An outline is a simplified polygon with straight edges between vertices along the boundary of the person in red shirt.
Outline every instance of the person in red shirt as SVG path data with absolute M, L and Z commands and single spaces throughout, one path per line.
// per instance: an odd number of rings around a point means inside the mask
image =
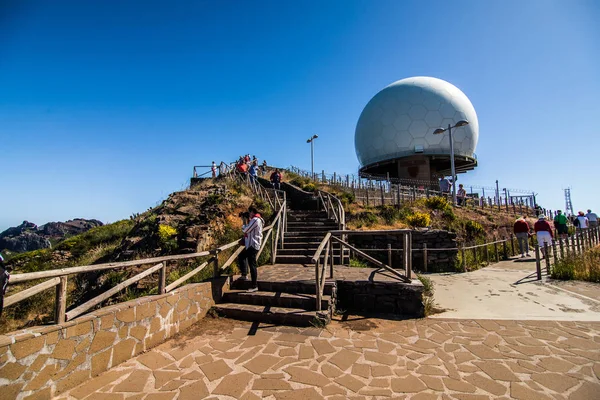
M 518 241 L 520 253 L 521 253 L 521 258 L 528 257 L 530 256 L 529 251 L 529 235 L 530 227 L 523 216 L 516 220 L 513 227 L 513 231 Z
M 552 245 L 553 235 L 553 230 L 551 226 L 546 219 L 546 215 L 540 215 L 538 221 L 534 225 L 534 230 L 537 237 L 537 241 L 542 253 L 542 258 L 546 257 L 545 250 L 545 244 Z

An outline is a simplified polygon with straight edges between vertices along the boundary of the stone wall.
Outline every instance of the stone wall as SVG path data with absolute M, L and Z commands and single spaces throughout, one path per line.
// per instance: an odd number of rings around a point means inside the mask
M 456 248 L 457 246 L 455 233 L 442 230 L 413 230 L 412 235 L 412 243 L 413 251 L 412 260 L 413 270 L 418 271 L 424 271 L 423 254 L 422 250 L 423 244 L 427 244 L 428 250 L 446 248 Z M 391 244 L 392 249 L 403 249 L 402 235 L 379 234 L 366 236 L 363 235 L 349 236 L 350 243 L 361 249 L 386 249 L 388 244 Z M 454 271 L 457 260 L 458 250 L 436 251 L 428 251 L 428 259 L 427 272 L 435 272 Z M 401 252 L 396 251 L 392 251 L 392 263 L 394 268 L 403 268 L 402 257 Z M 368 252 L 366 253 L 381 261 L 387 263 L 388 257 L 386 251 Z
M 413 318 L 419 318 L 424 317 L 423 291 L 424 287 L 420 281 L 414 279 L 412 283 L 392 282 L 347 281 L 346 281 L 345 280 L 337 281 L 337 308 L 343 310 L 356 312 L 362 315 L 366 313 L 372 313 L 393 314 L 399 316 L 405 316 Z
M 221 299 L 222 292 L 228 288 L 229 280 L 224 277 L 206 282 L 187 285 L 167 294 L 141 298 L 109 307 L 103 308 L 64 324 L 21 330 L 8 335 L 0 335 L 0 400 L 25 399 L 29 400 L 50 399 L 115 366 L 139 354 L 152 348 L 203 318 L 208 310 Z

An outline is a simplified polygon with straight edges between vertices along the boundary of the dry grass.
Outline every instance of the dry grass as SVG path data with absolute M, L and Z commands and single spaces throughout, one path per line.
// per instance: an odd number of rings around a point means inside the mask
M 600 283 L 600 246 L 597 246 L 579 255 L 571 255 L 560 260 L 552 268 L 551 278 L 563 280 L 579 280 Z

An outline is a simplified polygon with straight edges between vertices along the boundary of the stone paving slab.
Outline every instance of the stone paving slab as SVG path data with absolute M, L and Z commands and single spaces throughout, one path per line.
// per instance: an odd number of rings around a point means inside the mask
M 206 318 L 181 335 L 146 353 L 124 363 L 61 396 L 63 400 L 82 399 L 261 399 L 416 399 L 472 400 L 479 399 L 551 399 L 592 400 L 600 398 L 600 322 L 594 322 L 430 319 L 395 321 L 348 316 L 346 321 L 335 321 L 325 329 L 256 326 L 240 321 Z
M 258 279 L 273 282 L 302 281 L 315 281 L 315 268 L 313 264 L 276 264 L 261 266 L 258 270 Z M 336 265 L 334 268 L 334 280 L 349 281 L 393 282 L 402 282 L 399 278 L 388 272 L 382 269 L 370 268 L 354 268 Z M 329 268 L 326 272 L 326 277 L 329 278 Z M 399 273 L 404 273 L 400 269 Z

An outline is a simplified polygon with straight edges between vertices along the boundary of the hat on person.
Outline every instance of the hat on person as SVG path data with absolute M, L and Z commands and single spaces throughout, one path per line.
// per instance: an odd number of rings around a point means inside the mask
M 581 217 L 582 215 L 583 217 L 584 213 L 583 211 L 579 211 L 578 213 Z
M 542 214 L 543 215 L 539 215 L 538 218 L 539 220 L 543 220 L 546 219 L 546 216 Z

